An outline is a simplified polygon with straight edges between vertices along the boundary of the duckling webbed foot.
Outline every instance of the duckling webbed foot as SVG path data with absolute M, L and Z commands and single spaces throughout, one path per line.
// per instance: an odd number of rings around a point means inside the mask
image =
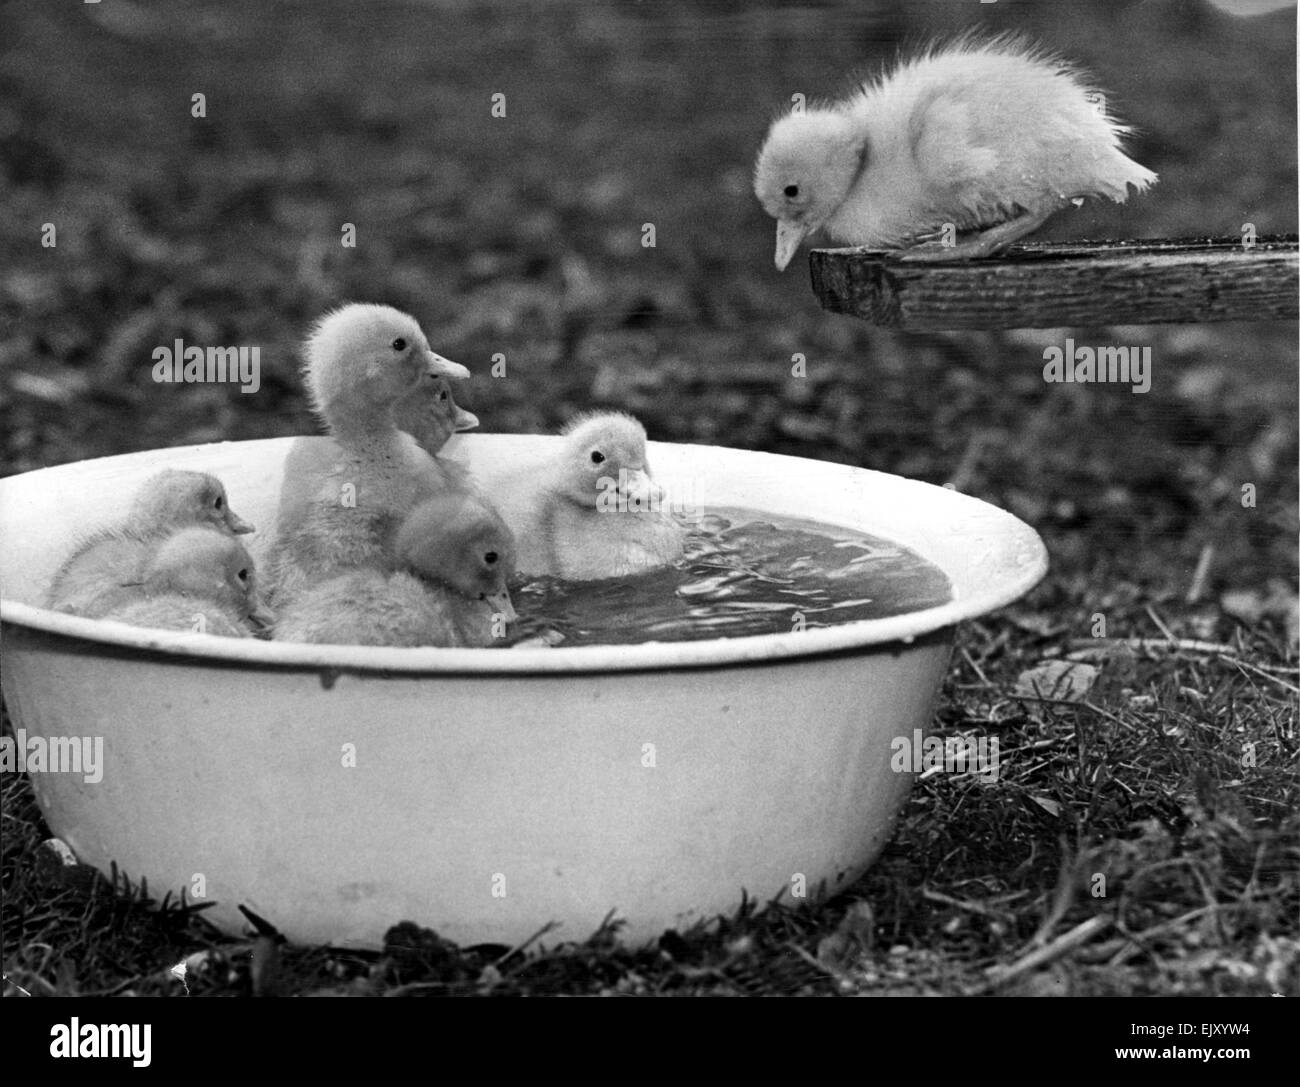
M 900 261 L 920 263 L 945 263 L 984 258 L 995 255 L 1014 242 L 1039 229 L 1053 214 L 1072 203 L 1068 198 L 1044 206 L 1035 211 L 1027 211 L 1014 218 L 970 235 L 954 244 L 946 244 L 929 235 L 926 240 L 907 248 L 894 251 L 891 256 Z

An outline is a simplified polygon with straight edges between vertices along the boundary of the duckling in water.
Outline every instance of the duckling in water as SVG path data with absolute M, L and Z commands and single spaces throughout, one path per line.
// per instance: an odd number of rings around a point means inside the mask
M 150 476 L 138 489 L 123 526 L 94 533 L 80 545 L 56 572 L 46 596 L 46 605 L 57 610 L 86 615 L 97 607 L 96 601 L 121 582 L 136 579 L 161 539 L 178 527 L 203 526 L 228 534 L 251 533 L 254 527 L 234 513 L 220 479 L 203 472 L 168 469 Z
M 86 614 L 140 625 L 195 630 L 245 637 L 251 632 L 248 623 L 267 624 L 272 618 L 259 602 L 254 565 L 245 548 L 231 536 L 207 526 L 183 528 L 159 542 L 136 580 L 118 582 L 100 595 Z
M 390 538 L 398 522 L 419 500 L 436 490 L 438 474 L 431 456 L 397 426 L 397 413 L 413 410 L 408 404 L 435 403 L 432 378 L 468 376 L 468 370 L 433 353 L 414 318 L 386 306 L 353 304 L 328 315 L 319 322 L 305 345 L 305 380 L 312 402 L 333 436 L 333 445 L 299 444 L 288 459 L 268 568 L 275 601 L 283 603 L 320 578 L 354 567 L 393 569 Z
M 637 419 L 622 413 L 600 413 L 577 418 L 564 431 L 565 439 L 557 452 L 541 464 L 503 471 L 482 479 L 483 491 L 490 496 L 518 540 L 518 572 L 530 575 L 548 574 L 572 580 L 592 580 L 630 575 L 672 563 L 683 554 L 685 528 L 667 512 L 664 493 L 651 477 L 646 454 L 646 433 Z
M 389 574 L 373 569 L 353 570 L 311 586 L 285 607 L 275 628 L 276 640 L 339 644 L 401 646 L 486 647 L 505 637 L 507 624 L 517 619 L 506 586 L 515 569 L 515 543 L 508 528 L 489 504 L 469 493 L 437 495 L 413 509 L 396 535 L 395 548 L 399 561 L 408 569 Z
M 1130 185 L 1140 192 L 1156 181 L 1156 175 L 1123 154 L 1119 141 L 1130 131 L 1107 112 L 1104 96 L 1090 89 L 1070 64 L 1013 36 L 981 41 L 973 36 L 931 48 L 840 102 L 786 114 L 773 123 L 756 162 L 754 190 L 765 210 L 777 220 L 776 268 L 785 269 L 804 237 L 822 228 L 834 242 L 888 249 L 909 246 L 897 255 L 903 260 L 952 261 L 988 256 L 1041 226 L 1056 211 L 1095 195 L 1124 203 Z M 958 243 L 957 232 L 972 232 Z

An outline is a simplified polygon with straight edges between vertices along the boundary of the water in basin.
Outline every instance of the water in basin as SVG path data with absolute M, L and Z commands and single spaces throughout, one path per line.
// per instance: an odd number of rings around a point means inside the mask
M 576 583 L 546 577 L 528 581 L 512 593 L 520 618 L 510 642 L 539 638 L 567 646 L 691 640 L 778 633 L 897 615 L 940 605 L 953 598 L 950 582 L 940 569 L 898 543 L 833 525 L 738 508 L 713 508 L 701 516 L 689 539 L 685 560 L 677 566 L 632 578 Z

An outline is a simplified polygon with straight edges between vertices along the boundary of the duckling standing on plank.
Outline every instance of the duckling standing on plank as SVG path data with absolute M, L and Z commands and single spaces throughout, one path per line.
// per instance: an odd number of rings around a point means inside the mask
M 437 472 L 430 455 L 399 429 L 394 415 L 404 400 L 416 396 L 432 377 L 468 377 L 468 370 L 433 353 L 415 319 L 388 306 L 352 304 L 326 316 L 317 325 L 305 345 L 305 380 L 314 406 L 333 436 L 334 446 L 326 465 L 309 463 L 314 453 L 288 463 L 268 566 L 273 597 L 280 604 L 319 578 L 354 567 L 393 568 L 389 539 L 399 520 L 436 486 Z
M 244 637 L 252 633 L 248 623 L 268 624 L 272 616 L 260 604 L 253 561 L 238 540 L 206 525 L 181 529 L 159 542 L 142 570 L 138 581 L 119 583 L 97 600 L 91 616 L 112 619 L 137 625 L 201 631 L 209 633 Z
M 448 493 L 432 497 L 415 508 L 403 523 L 394 541 L 398 560 L 406 569 L 389 575 L 373 568 L 347 572 L 310 586 L 285 607 L 275 628 L 275 640 L 361 645 L 465 647 L 488 647 L 505 637 L 507 625 L 517 618 L 506 586 L 515 569 L 515 543 L 508 528 L 489 504 L 471 494 Z
M 97 608 L 96 600 L 120 582 L 137 578 L 159 540 L 177 528 L 189 525 L 206 526 L 232 535 L 252 532 L 254 527 L 233 512 L 221 481 L 208 473 L 166 469 L 147 478 L 138 489 L 122 526 L 94 533 L 80 545 L 56 572 L 45 600 L 48 607 L 85 616 Z
M 1156 175 L 1124 155 L 1119 142 L 1130 130 L 1107 113 L 1104 96 L 1090 88 L 1070 64 L 1017 38 L 1001 37 L 986 41 L 969 38 L 931 48 L 840 102 L 790 113 L 773 122 L 756 162 L 754 190 L 764 209 L 777 220 L 775 263 L 783 271 L 804 238 L 821 228 L 836 242 L 900 251 L 900 260 L 940 262 L 988 256 L 1040 227 L 1055 212 L 1086 197 L 1102 196 L 1122 204 L 1131 184 L 1140 192 L 1156 181 Z
M 482 478 L 482 485 L 514 533 L 519 547 L 518 567 L 521 574 L 558 576 L 572 580 L 590 580 L 631 575 L 671 563 L 682 555 L 686 530 L 667 512 L 664 492 L 651 477 L 647 459 L 645 430 L 635 418 L 621 413 L 601 413 L 577 418 L 564 432 L 565 440 L 554 455 L 538 465 L 517 467 Z

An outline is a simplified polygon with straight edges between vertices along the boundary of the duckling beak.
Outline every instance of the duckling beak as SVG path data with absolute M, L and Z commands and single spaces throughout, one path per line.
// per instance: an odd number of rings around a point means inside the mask
M 467 368 L 460 364 L 451 361 L 431 351 L 426 351 L 426 360 L 429 372 L 433 374 L 455 379 L 465 379 L 470 377 L 470 373 Z
M 269 629 L 274 625 L 276 617 L 274 613 L 264 604 L 259 601 L 253 607 L 250 611 L 248 617 L 250 621 L 265 629 Z
M 492 608 L 494 613 L 501 615 L 507 623 L 515 622 L 518 617 L 511 600 L 508 590 L 503 589 L 500 593 L 486 595 L 486 600 Z
M 662 499 L 664 494 L 663 490 L 650 476 L 646 470 L 629 470 L 624 477 L 622 489 L 628 500 L 648 509 L 655 509 L 655 503 Z
M 227 505 L 225 512 L 226 514 L 226 524 L 233 533 L 238 534 L 246 534 L 255 531 L 254 526 L 250 523 L 241 518 Z
M 776 235 L 775 264 L 778 271 L 784 271 L 794 256 L 803 240 L 811 231 L 807 225 L 788 219 L 778 219 Z
M 457 432 L 461 432 L 471 430 L 475 428 L 479 425 L 479 419 L 475 414 L 457 406 L 455 417 L 453 421 L 453 429 Z

